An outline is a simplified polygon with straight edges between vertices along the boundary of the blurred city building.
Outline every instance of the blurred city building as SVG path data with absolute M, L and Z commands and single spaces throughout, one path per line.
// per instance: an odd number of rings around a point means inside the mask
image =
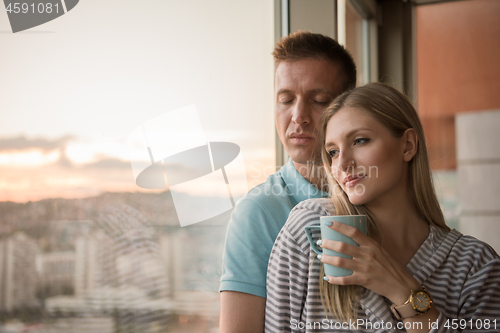
M 38 282 L 39 288 L 44 297 L 49 297 L 57 295 L 73 295 L 75 287 L 75 261 L 76 257 L 74 252 L 64 251 L 66 252 L 38 253 L 36 257 L 36 266 L 39 279 Z
M 90 293 L 99 288 L 107 286 L 111 287 L 117 284 L 118 278 L 115 262 L 116 258 L 113 243 L 111 238 L 105 235 L 103 231 L 98 230 L 90 233 L 85 236 L 80 236 L 76 239 L 75 246 L 75 266 L 74 273 L 75 297 L 81 297 Z
M 9 312 L 17 309 L 35 307 L 40 305 L 36 298 L 37 277 L 36 266 L 36 256 L 38 251 L 38 247 L 36 241 L 22 232 L 18 232 L 13 235 L 0 241 L 0 311 Z

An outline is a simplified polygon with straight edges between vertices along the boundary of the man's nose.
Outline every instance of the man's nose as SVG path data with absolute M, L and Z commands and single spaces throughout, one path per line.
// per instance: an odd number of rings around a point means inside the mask
M 295 104 L 292 110 L 292 121 L 298 125 L 302 125 L 307 124 L 311 122 L 310 111 L 307 104 L 304 100 L 299 98 Z

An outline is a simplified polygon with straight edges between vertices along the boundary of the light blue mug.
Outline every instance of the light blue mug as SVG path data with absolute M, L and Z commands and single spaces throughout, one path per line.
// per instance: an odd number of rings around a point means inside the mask
M 320 217 L 320 225 L 306 226 L 305 231 L 313 250 L 318 254 L 325 254 L 331 256 L 337 256 L 345 258 L 353 258 L 346 255 L 332 250 L 326 249 L 320 250 L 317 246 L 311 235 L 311 231 L 309 230 L 319 229 L 321 233 L 321 239 L 327 239 L 337 241 L 341 241 L 352 245 L 359 246 L 353 239 L 329 228 L 326 222 L 330 221 L 334 221 L 355 227 L 356 228 L 365 234 L 367 234 L 367 228 L 366 215 L 343 215 L 339 216 L 324 216 Z M 325 275 L 339 277 L 352 275 L 352 270 L 347 269 L 340 267 L 324 264 Z

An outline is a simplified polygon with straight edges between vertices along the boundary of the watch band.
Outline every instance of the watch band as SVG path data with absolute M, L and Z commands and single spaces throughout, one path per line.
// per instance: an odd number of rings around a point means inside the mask
M 408 300 L 405 304 L 401 305 L 397 305 L 393 304 L 391 307 L 391 309 L 397 319 L 400 320 L 413 317 L 418 315 L 418 312 L 413 309 L 412 304 L 410 304 Z
M 398 305 L 394 304 L 391 306 L 391 310 L 397 319 L 400 320 L 417 316 L 426 312 L 431 308 L 432 304 L 432 299 L 423 285 L 420 289 L 411 290 L 410 295 L 406 302 L 402 305 Z M 415 295 L 422 292 L 426 294 L 429 300 L 428 306 L 426 309 L 418 310 L 413 303 Z

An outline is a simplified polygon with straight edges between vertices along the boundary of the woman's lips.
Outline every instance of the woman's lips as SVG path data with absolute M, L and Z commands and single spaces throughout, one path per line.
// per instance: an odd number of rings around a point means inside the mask
M 356 177 L 349 176 L 344 182 L 345 187 L 348 188 L 353 187 L 355 186 L 366 178 L 366 176 L 359 176 L 361 177 L 355 176 Z

